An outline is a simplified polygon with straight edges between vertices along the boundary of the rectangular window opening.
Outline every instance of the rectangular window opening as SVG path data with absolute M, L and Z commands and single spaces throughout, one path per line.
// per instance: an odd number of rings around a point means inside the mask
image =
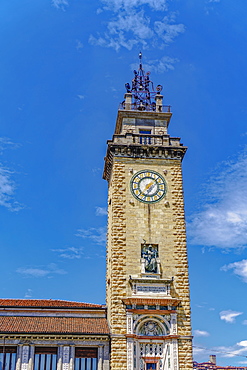
M 97 366 L 98 360 L 97 362 L 98 354 L 98 348 L 94 347 L 76 347 L 75 350 L 75 355 L 74 370 L 97 370 Z
M 34 366 L 34 370 L 56 370 L 57 366 L 57 347 L 35 347 Z
M 146 370 L 156 370 L 156 363 L 147 363 L 146 366 Z
M 15 370 L 16 362 L 16 357 L 17 347 L 15 346 L 0 346 L 0 370 Z
M 139 132 L 139 134 L 150 135 L 151 134 L 151 130 L 144 130 L 140 129 Z

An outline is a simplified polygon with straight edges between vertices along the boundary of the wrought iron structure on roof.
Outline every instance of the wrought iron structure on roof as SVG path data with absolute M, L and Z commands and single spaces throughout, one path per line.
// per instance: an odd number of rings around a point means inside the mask
M 139 56 L 139 67 L 138 71 L 134 70 L 134 77 L 131 84 L 127 83 L 125 85 L 127 93 L 132 93 L 132 100 L 133 108 L 138 110 L 142 110 L 155 111 L 156 107 L 155 96 L 162 91 L 162 85 L 157 85 L 155 90 L 153 83 L 150 79 L 150 73 L 149 71 L 145 73 L 143 69 L 142 62 L 142 54 L 140 51 Z

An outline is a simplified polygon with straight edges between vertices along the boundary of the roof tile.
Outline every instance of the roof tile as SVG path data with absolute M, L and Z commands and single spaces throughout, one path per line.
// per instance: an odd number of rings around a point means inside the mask
M 104 318 L 66 317 L 52 317 L 20 316 L 0 316 L 0 332 L 5 333 L 63 333 L 70 334 L 68 333 L 79 334 L 109 334 L 109 329 L 107 324 L 107 320 Z
M 34 300 L 36 299 L 0 299 L 0 307 L 43 307 L 64 308 L 103 308 L 104 306 L 99 304 L 95 304 L 79 302 L 60 300 L 44 299 L 40 299 Z

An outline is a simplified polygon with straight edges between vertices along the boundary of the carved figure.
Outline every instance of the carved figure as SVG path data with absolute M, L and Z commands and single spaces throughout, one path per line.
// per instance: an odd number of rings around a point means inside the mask
M 157 262 L 158 252 L 157 248 L 151 245 L 151 244 L 148 246 L 144 245 L 142 252 L 142 258 L 146 259 L 145 260 L 145 271 L 148 272 L 157 273 Z

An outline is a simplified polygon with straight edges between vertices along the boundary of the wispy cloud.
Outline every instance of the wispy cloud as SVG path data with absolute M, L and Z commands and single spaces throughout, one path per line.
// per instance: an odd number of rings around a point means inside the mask
M 96 216 L 103 216 L 107 215 L 107 211 L 106 207 L 98 207 L 97 205 L 96 210 Z
M 237 317 L 243 314 L 243 312 L 239 312 L 230 310 L 225 310 L 227 311 L 221 311 L 220 314 L 220 319 L 228 323 L 234 323 L 236 321 L 236 317 Z
M 198 345 L 194 345 L 193 348 L 193 355 L 197 362 L 200 359 L 205 359 L 205 356 L 209 354 L 216 353 L 217 353 L 217 357 L 219 355 L 220 357 L 231 358 L 235 356 L 240 356 L 245 354 L 247 350 L 247 340 L 243 340 L 231 346 L 219 346 L 208 348 L 208 349 L 203 347 L 205 346 Z
M 102 3 L 105 5 L 103 9 L 108 9 L 116 11 L 130 9 L 143 5 L 149 5 L 149 6 L 152 10 L 161 11 L 167 10 L 167 0 L 102 0 Z
M 218 175 L 213 176 L 207 186 L 204 196 L 204 204 L 202 204 L 202 210 L 192 215 L 189 220 L 188 225 L 188 234 L 190 243 L 198 245 L 213 246 L 224 249 L 237 248 L 243 248 L 247 246 L 247 155 L 245 151 L 235 160 L 227 162 L 221 163 L 221 169 Z
M 76 48 L 77 50 L 81 50 L 83 48 L 83 44 L 80 40 L 76 40 Z
M 98 17 L 99 15 L 106 11 L 111 14 L 104 33 L 103 35 L 97 35 L 97 37 L 90 35 L 89 42 L 92 44 L 107 47 L 111 47 L 118 51 L 122 47 L 131 50 L 136 45 L 146 48 L 152 46 L 161 48 L 170 43 L 181 33 L 183 33 L 185 29 L 184 25 L 176 22 L 176 13 L 168 13 L 167 0 L 101 0 L 103 7 L 97 10 Z
M 67 273 L 65 270 L 61 269 L 58 268 L 56 264 L 52 263 L 46 266 L 30 267 L 21 267 L 16 270 L 16 272 L 24 276 L 25 277 L 34 277 L 39 278 L 48 277 L 52 277 L 52 276 L 57 274 L 59 275 L 63 275 Z
M 26 294 L 25 292 L 24 298 L 31 298 L 32 296 L 32 289 L 27 289 Z
M 235 356 L 241 355 L 246 353 L 247 349 L 247 340 L 242 340 L 244 341 L 241 341 L 232 346 L 226 347 L 228 346 L 224 346 L 214 347 L 214 349 L 220 353 L 222 357 L 226 357 L 231 358 Z
M 0 137 L 0 154 L 2 154 L 4 150 L 9 149 L 14 149 L 19 147 L 20 145 L 11 141 L 12 140 L 6 137 Z
M 78 248 L 74 247 L 67 247 L 69 248 L 57 249 L 52 249 L 53 252 L 59 253 L 59 255 L 61 258 L 70 259 L 80 259 L 83 253 L 83 249 L 82 247 Z
M 207 331 L 199 330 L 194 330 L 194 336 L 197 337 L 208 337 L 210 335 Z
M 65 7 L 69 5 L 67 0 L 52 0 L 52 5 L 58 9 L 66 10 L 65 9 Z
M 198 345 L 193 345 L 193 358 L 198 361 L 200 359 L 204 359 L 207 354 L 211 353 L 211 350 L 209 350 L 205 348 L 204 347 L 199 345 L 197 346 Z
M 100 227 L 98 228 L 80 229 L 77 232 L 76 236 L 83 238 L 87 238 L 90 239 L 97 244 L 98 244 L 102 245 L 106 243 L 106 228 L 104 227 Z
M 247 260 L 245 259 L 243 260 L 225 265 L 221 268 L 222 271 L 226 271 L 233 270 L 233 273 L 238 276 L 246 283 L 247 283 Z
M 157 73 L 161 73 L 165 72 L 169 70 L 173 70 L 174 68 L 174 64 L 178 62 L 179 62 L 179 60 L 175 58 L 173 58 L 166 56 L 161 57 L 163 58 L 153 60 L 149 60 L 147 63 L 143 63 L 143 67 L 145 70 L 146 71 L 152 71 Z M 132 64 L 131 67 L 132 69 L 136 69 L 136 64 Z
M 13 181 L 13 177 L 15 173 L 16 172 L 8 168 L 1 163 L 0 164 L 0 206 L 6 207 L 8 210 L 13 211 L 18 211 L 24 207 L 14 199 L 14 194 L 16 189 L 16 185 L 14 179 Z M 5 150 L 10 149 L 14 149 L 18 147 L 19 145 L 12 142 L 10 139 L 6 138 L 0 138 L 0 154 L 3 154 Z

